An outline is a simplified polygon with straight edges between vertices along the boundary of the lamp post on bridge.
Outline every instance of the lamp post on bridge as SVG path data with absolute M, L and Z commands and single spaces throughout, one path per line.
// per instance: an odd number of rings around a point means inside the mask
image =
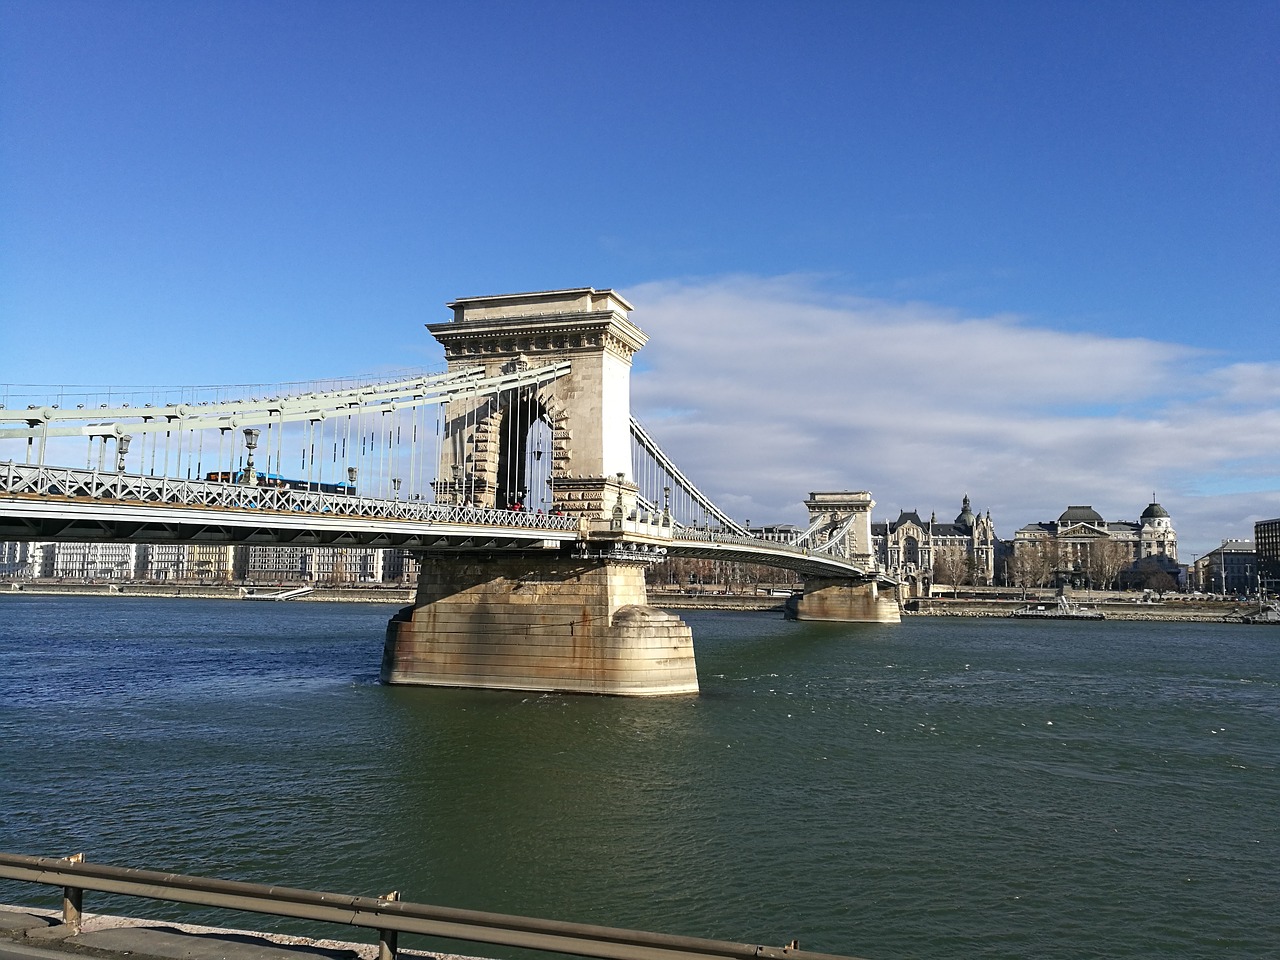
M 117 448 L 117 472 L 122 474 L 125 470 L 125 463 L 126 455 L 130 447 L 131 439 L 131 435 L 124 435 L 116 438 Z
M 390 480 L 393 490 L 393 500 L 398 501 L 398 497 L 402 482 L 401 478 L 394 477 Z
M 347 467 L 348 495 L 356 495 L 356 487 L 358 475 L 358 468 L 354 466 Z
M 255 485 L 257 481 L 254 460 L 254 452 L 256 448 L 260 431 L 253 428 L 244 428 L 244 434 L 247 453 L 245 469 L 242 478 L 242 482 L 248 485 Z

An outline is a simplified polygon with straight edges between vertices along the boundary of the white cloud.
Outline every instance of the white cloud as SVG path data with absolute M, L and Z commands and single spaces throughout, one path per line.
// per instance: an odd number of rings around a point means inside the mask
M 633 408 L 670 455 L 720 504 L 741 519 L 801 521 L 806 493 L 822 489 L 871 489 L 880 517 L 910 508 L 952 519 L 967 492 L 978 510 L 990 509 L 1002 537 L 1026 523 L 1054 518 L 1069 504 L 1090 503 L 1109 519 L 1135 519 L 1155 492 L 1173 516 L 1185 553 L 1202 552 L 1227 536 L 1251 536 L 1253 519 L 1280 514 L 1280 364 L 1238 364 L 1216 368 L 1203 352 L 1176 343 L 1072 333 L 1037 327 L 1010 316 L 974 317 L 931 304 L 830 296 L 814 277 L 739 277 L 653 283 L 625 291 L 636 308 L 635 319 L 651 337 L 633 381 Z

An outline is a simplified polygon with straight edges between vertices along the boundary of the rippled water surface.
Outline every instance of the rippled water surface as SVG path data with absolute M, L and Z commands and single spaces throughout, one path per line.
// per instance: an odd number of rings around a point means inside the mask
M 703 689 L 701 696 L 643 700 L 381 687 L 375 680 L 387 605 L 0 596 L 0 850 L 53 856 L 79 851 L 100 862 L 362 894 L 398 889 L 410 900 L 777 945 L 798 937 L 805 949 L 878 958 L 1280 957 L 1280 630 L 1221 625 L 917 619 L 887 627 L 787 623 L 770 615 L 690 613 Z M 120 912 L 295 929 L 284 922 L 126 901 L 107 902 Z M 0 900 L 53 905 L 42 888 L 2 883 Z

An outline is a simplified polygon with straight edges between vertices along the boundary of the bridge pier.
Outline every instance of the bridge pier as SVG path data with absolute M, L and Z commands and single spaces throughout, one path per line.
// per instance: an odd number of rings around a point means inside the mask
M 804 594 L 787 607 L 788 614 L 799 620 L 884 623 L 899 623 L 901 619 L 899 604 L 893 587 L 874 580 L 862 581 L 810 578 L 805 581 Z
M 424 558 L 415 602 L 402 610 L 388 623 L 381 674 L 384 683 L 643 696 L 697 693 L 698 687 L 691 630 L 678 617 L 647 605 L 644 571 L 650 560 L 557 554 L 553 557 L 495 555 Z

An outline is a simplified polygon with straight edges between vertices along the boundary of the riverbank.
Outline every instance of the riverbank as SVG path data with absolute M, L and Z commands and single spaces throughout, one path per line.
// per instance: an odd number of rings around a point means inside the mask
M 1077 597 L 1087 606 L 1101 611 L 1107 620 L 1224 623 L 1240 623 L 1242 615 L 1256 611 L 1256 605 L 1232 602 L 1191 600 L 1143 601 L 1109 599 L 1093 600 Z M 1031 603 L 1052 604 L 1052 600 L 957 599 L 932 598 L 910 600 L 905 604 L 904 615 L 943 617 L 1007 617 Z
M 414 600 L 415 590 L 405 585 L 383 586 L 341 586 L 290 584 L 245 586 L 225 584 L 171 584 L 122 581 L 109 583 L 13 581 L 0 585 L 0 593 L 20 593 L 27 595 L 218 599 L 237 600 L 249 598 L 262 599 L 301 587 L 310 587 L 311 593 L 289 598 L 290 602 L 352 602 L 408 604 Z M 785 598 L 774 596 L 692 594 L 650 591 L 650 603 L 664 609 L 702 610 L 781 611 Z
M 673 591 L 669 592 L 650 589 L 648 595 L 650 604 L 663 609 L 678 610 L 719 610 L 765 612 L 782 612 L 786 598 L 774 596 L 737 595 L 719 594 L 689 594 Z
M 171 584 L 122 581 L 111 583 L 63 583 L 32 581 L 13 581 L 0 586 L 0 593 L 21 593 L 25 595 L 172 598 L 240 600 L 249 597 L 260 599 L 308 585 L 303 584 L 242 586 L 226 584 Z M 412 587 L 397 585 L 386 587 L 365 585 L 361 586 L 314 586 L 311 593 L 290 598 L 290 602 L 320 601 L 325 602 L 387 603 L 407 604 L 413 601 L 415 592 Z
M 105 583 L 65 583 L 30 581 L 14 581 L 0 585 L 0 593 L 20 593 L 24 595 L 220 599 L 230 600 L 265 599 L 303 585 L 168 584 L 131 582 Z M 1244 615 L 1255 611 L 1255 606 L 1229 601 L 1190 600 L 1142 601 L 1103 598 L 1092 600 L 1083 601 L 1104 613 L 1107 620 L 1224 623 L 1239 623 Z M 785 598 L 772 596 L 717 594 L 651 590 L 648 598 L 653 606 L 670 610 L 715 610 L 782 614 Z M 936 598 L 907 600 L 903 607 L 903 616 L 1006 618 L 1029 603 L 1052 602 L 1040 599 Z M 383 603 L 404 605 L 414 602 L 415 590 L 405 586 L 316 586 L 308 594 L 289 598 L 289 602 Z

